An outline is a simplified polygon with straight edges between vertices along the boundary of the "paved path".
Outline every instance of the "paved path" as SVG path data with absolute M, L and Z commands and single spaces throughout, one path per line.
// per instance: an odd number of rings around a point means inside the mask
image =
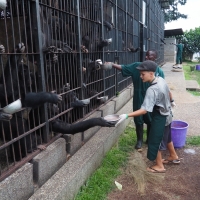
M 162 66 L 165 76 L 165 78 L 168 84 L 173 95 L 173 97 L 177 106 L 174 110 L 174 120 L 181 120 L 186 122 L 190 125 L 189 126 L 187 134 L 195 136 L 200 135 L 200 98 L 199 96 L 195 96 L 185 90 L 189 87 L 195 88 L 198 87 L 198 86 L 195 81 L 186 81 L 184 77 L 184 73 L 181 69 L 177 72 L 176 72 L 172 70 L 173 63 L 166 63 L 166 64 Z

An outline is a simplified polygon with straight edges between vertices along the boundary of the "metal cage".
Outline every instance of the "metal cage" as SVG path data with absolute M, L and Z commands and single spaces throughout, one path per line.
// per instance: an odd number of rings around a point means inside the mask
M 0 56 L 0 85 L 1 109 L 30 92 L 53 92 L 61 95 L 63 100 L 60 104 L 54 105 L 50 103 L 46 103 L 31 109 L 26 107 L 14 114 L 11 121 L 1 121 L 0 146 L 0 180 L 2 180 L 40 152 L 37 147 L 41 145 L 47 146 L 62 135 L 51 131 L 51 125 L 52 121 L 58 119 L 71 124 L 83 119 L 99 108 L 129 86 L 132 82 L 131 77 L 123 77 L 120 71 L 114 69 L 103 71 L 96 60 L 111 61 L 120 64 L 126 64 L 144 60 L 147 49 L 156 49 L 158 53 L 158 64 L 163 63 L 164 49 L 163 44 L 160 39 L 164 37 L 164 18 L 158 1 L 154 0 L 150 1 L 126 0 L 10 0 L 5 10 L 1 9 Z M 75 101 L 84 99 L 90 99 L 90 104 L 86 106 L 74 106 Z

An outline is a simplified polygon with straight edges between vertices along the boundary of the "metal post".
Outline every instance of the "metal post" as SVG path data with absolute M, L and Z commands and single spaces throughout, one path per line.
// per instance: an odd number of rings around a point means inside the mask
M 39 0 L 32 0 L 31 3 L 31 13 L 32 13 L 36 14 L 33 16 L 32 14 L 33 27 L 35 44 L 36 48 L 36 50 L 39 54 L 38 58 L 37 56 L 38 74 L 39 90 L 45 92 L 46 90 L 45 78 L 44 65 L 44 57 L 42 47 L 42 40 L 41 36 L 42 34 L 41 29 L 40 12 L 39 14 L 40 10 Z M 43 138 L 45 143 L 47 143 L 49 140 L 49 127 L 47 111 L 47 106 L 45 103 L 44 108 L 43 116 L 41 116 L 42 120 L 46 122 L 46 126 L 43 127 Z

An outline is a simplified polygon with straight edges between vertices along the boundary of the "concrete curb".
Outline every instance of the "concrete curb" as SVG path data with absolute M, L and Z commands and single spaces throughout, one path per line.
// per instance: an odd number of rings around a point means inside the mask
M 119 126 L 111 128 L 102 128 L 83 146 L 71 157 L 69 161 L 62 166 L 59 171 L 56 172 L 41 188 L 37 190 L 34 194 L 29 200 L 37 200 L 41 199 L 46 200 L 53 200 L 51 199 L 57 200 L 63 199 L 68 200 L 73 199 L 81 187 L 91 175 L 100 165 L 105 155 L 112 147 L 117 141 L 119 137 L 123 132 L 123 131 L 130 121 L 132 119 L 128 118 L 125 122 L 122 122 Z M 132 98 L 119 112 L 120 114 L 127 113 L 132 111 Z

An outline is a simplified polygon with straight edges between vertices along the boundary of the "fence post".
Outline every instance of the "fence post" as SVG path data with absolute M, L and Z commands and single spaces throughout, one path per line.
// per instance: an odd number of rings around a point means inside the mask
M 44 58 L 42 46 L 42 39 L 41 37 L 42 33 L 41 28 L 40 13 L 40 9 L 39 0 L 32 0 L 30 4 L 31 6 L 31 10 L 32 16 L 31 16 L 33 24 L 33 29 L 34 39 L 36 50 L 38 53 L 37 59 L 38 73 L 39 90 L 45 92 L 46 90 L 45 76 L 44 67 Z M 49 140 L 50 139 L 49 134 L 49 127 L 47 109 L 47 104 L 45 104 L 43 108 L 44 108 L 44 112 L 43 112 L 41 117 L 43 122 L 46 122 L 46 124 L 43 128 L 43 138 L 45 143 L 47 143 Z M 34 13 L 35 15 L 32 14 Z

